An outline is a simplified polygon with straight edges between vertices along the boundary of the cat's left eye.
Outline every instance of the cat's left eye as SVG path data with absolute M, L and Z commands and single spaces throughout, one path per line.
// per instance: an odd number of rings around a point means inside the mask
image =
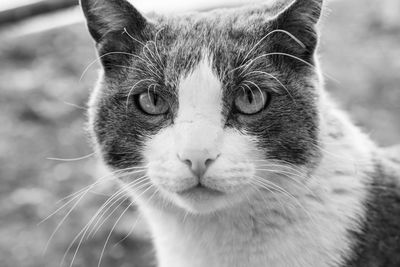
M 242 90 L 237 96 L 234 103 L 237 110 L 241 113 L 246 115 L 250 115 L 255 114 L 259 112 L 263 109 L 264 109 L 268 101 L 269 96 L 265 91 L 261 90 L 253 90 L 247 89 L 249 90 Z
M 165 101 L 162 97 L 157 94 L 153 92 L 142 92 L 138 97 L 138 103 L 142 111 L 150 115 L 159 115 L 164 114 L 168 111 L 169 107 L 167 101 Z

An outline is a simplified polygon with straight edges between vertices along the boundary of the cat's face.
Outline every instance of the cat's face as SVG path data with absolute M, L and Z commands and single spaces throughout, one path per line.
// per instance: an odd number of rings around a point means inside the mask
M 194 14 L 170 18 L 158 17 L 148 21 L 125 1 L 87 1 L 82 1 L 91 34 L 96 41 L 104 69 L 104 75 L 91 100 L 91 124 L 94 135 L 106 163 L 114 170 L 137 171 L 123 179 L 135 193 L 145 198 L 161 198 L 188 211 L 196 213 L 209 213 L 245 200 L 259 190 L 271 190 L 279 193 L 280 189 L 301 182 L 304 172 L 309 172 L 317 159 L 318 129 L 317 91 L 318 79 L 314 67 L 314 51 L 317 43 L 314 27 L 319 15 L 321 3 L 315 0 L 297 1 L 283 11 L 265 7 L 218 11 L 205 14 Z

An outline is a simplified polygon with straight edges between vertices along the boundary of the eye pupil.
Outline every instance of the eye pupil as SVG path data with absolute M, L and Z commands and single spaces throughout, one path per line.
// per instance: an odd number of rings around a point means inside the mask
M 157 93 L 151 92 L 146 91 L 138 95 L 137 102 L 138 107 L 145 113 L 149 115 L 159 115 L 163 114 L 167 112 L 169 107 L 166 101 L 160 96 Z
M 253 95 L 251 91 L 249 90 L 248 89 L 247 94 L 248 101 L 251 105 L 252 104 L 254 99 L 253 100 Z
M 152 101 L 154 104 L 154 106 L 157 106 L 158 102 L 158 95 L 154 94 L 152 94 L 153 101 Z

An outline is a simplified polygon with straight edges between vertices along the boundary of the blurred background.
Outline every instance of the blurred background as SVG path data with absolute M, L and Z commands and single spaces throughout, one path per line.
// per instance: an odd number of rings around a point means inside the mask
M 100 230 L 79 244 L 79 237 L 74 239 L 116 187 L 112 182 L 102 183 L 95 187 L 82 199 L 64 198 L 94 182 L 103 172 L 97 164 L 85 131 L 86 115 L 85 107 L 90 91 L 97 76 L 98 64 L 92 65 L 80 80 L 85 69 L 96 57 L 92 42 L 83 22 L 83 18 L 75 0 L 1 0 L 0 7 L 0 267 L 29 267 L 80 266 L 90 267 L 97 266 L 103 249 L 102 266 L 116 267 L 151 266 L 151 252 L 145 228 L 135 212 L 130 212 L 120 220 L 113 232 L 109 234 L 127 203 L 116 209 L 117 204 L 110 208 L 98 225 Z M 400 0 L 329 0 L 321 25 L 322 29 L 320 52 L 324 72 L 335 79 L 326 80 L 328 90 L 351 115 L 355 122 L 359 125 L 381 146 L 389 146 L 400 142 Z M 192 9 L 205 10 L 220 5 L 231 5 L 233 1 L 184 1 L 138 0 L 133 2 L 142 12 L 179 12 Z M 131 231 L 132 221 L 138 221 L 135 230 Z M 60 160 L 82 158 L 75 160 Z

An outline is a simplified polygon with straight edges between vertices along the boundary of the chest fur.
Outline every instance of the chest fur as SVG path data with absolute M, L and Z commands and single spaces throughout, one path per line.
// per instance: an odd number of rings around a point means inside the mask
M 324 203 L 324 201 L 310 196 L 305 196 L 299 204 L 288 205 L 284 208 L 276 206 L 270 209 L 266 209 L 265 200 L 257 199 L 252 199 L 252 204 L 207 218 L 188 215 L 180 217 L 173 216 L 156 211 L 146 210 L 147 217 L 151 217 L 151 223 L 161 267 L 179 267 L 183 266 L 204 267 L 211 267 L 272 266 L 276 267 L 285 266 L 313 266 L 317 267 L 331 266 L 332 262 L 340 262 L 350 249 L 351 242 L 346 234 L 349 227 L 355 227 L 356 217 L 346 215 L 347 210 L 338 210 L 336 205 Z

